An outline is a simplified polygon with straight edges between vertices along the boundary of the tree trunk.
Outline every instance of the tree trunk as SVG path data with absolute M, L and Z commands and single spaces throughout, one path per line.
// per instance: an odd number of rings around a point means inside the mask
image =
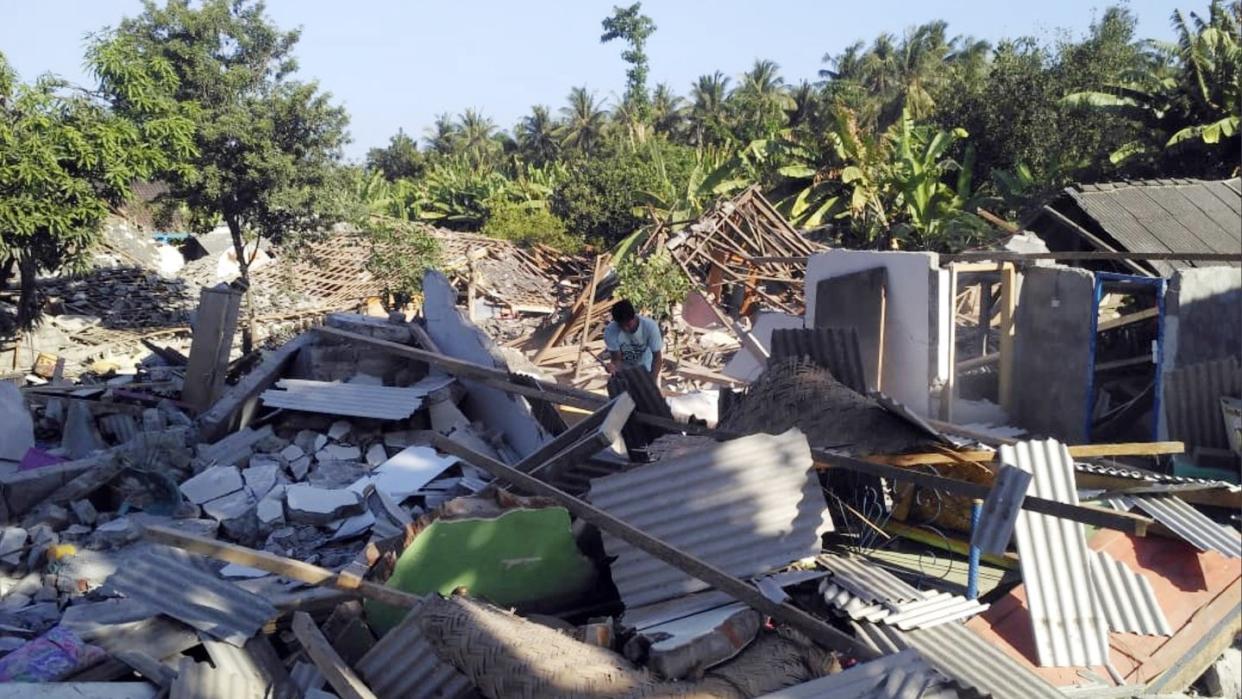
M 245 253 L 245 245 L 239 220 L 234 216 L 226 216 L 225 220 L 230 232 L 239 267 L 239 274 L 245 286 L 245 295 L 247 310 L 247 320 L 242 333 L 242 354 L 247 354 L 252 351 L 255 333 L 255 311 L 250 288 L 249 267 L 250 262 Z
M 21 256 L 17 263 L 20 274 L 20 293 L 18 302 L 17 321 L 18 328 L 24 331 L 30 330 L 39 316 L 37 293 L 37 279 L 38 265 L 32 256 Z

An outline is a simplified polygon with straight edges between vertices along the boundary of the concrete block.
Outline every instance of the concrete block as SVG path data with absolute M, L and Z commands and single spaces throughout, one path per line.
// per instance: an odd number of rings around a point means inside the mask
M 298 446 L 295 442 L 295 444 L 291 444 L 279 452 L 279 456 L 288 463 L 302 457 L 305 453 L 302 447 Z M 313 436 L 310 442 L 313 443 Z M 301 433 L 299 433 L 300 438 Z
M 21 549 L 27 543 L 28 533 L 26 529 L 19 527 L 4 527 L 0 532 L 0 563 L 12 566 L 19 565 L 21 558 Z
M 378 442 L 371 445 L 367 450 L 365 456 L 365 460 L 368 465 L 374 467 L 380 465 L 389 458 L 383 443 Z
M 98 431 L 94 417 L 90 410 L 89 404 L 83 401 L 69 401 L 66 417 L 62 432 L 61 446 L 67 456 L 71 459 L 82 459 L 106 447 Z
M 335 444 L 328 444 L 315 453 L 316 460 L 320 462 L 329 461 L 356 461 L 361 458 L 362 454 L 359 447 Z
M 947 272 L 939 268 L 939 258 L 935 253 L 890 251 L 856 251 L 835 249 L 811 256 L 808 262 L 805 280 L 806 308 L 805 317 L 813 328 L 819 315 L 817 304 L 832 300 L 817 298 L 819 281 L 879 267 L 886 270 L 887 298 L 882 384 L 883 392 L 922 415 L 932 415 L 930 387 L 948 376 L 948 339 L 950 312 Z
M 289 470 L 291 475 L 295 481 L 300 481 L 306 478 L 310 468 L 311 460 L 311 456 L 302 456 L 289 463 Z
M 284 504 L 286 490 L 287 486 L 282 484 L 274 487 L 258 504 L 256 510 L 256 515 L 261 525 L 268 527 L 274 527 L 284 523 L 285 519 Z
M 329 438 L 336 441 L 340 441 L 352 431 L 352 424 L 346 420 L 337 420 L 330 425 L 328 432 Z
M 202 507 L 204 513 L 224 525 L 230 522 L 243 518 L 257 506 L 257 501 L 246 489 L 242 489 L 205 503 Z
M 179 485 L 180 491 L 194 504 L 200 505 L 241 489 L 244 483 L 239 469 L 234 466 L 213 466 Z
M 28 449 L 34 447 L 33 422 L 32 416 L 19 389 L 9 381 L 0 382 L 0 458 L 19 462 Z
M 1015 313 L 1015 338 L 1013 384 L 1013 419 L 1015 424 L 1039 435 L 1054 437 L 1066 443 L 1081 443 L 1085 438 L 1088 385 L 1091 379 L 1092 320 L 1094 313 L 1094 276 L 1090 271 L 1060 266 L 1028 268 L 1023 276 L 1022 289 Z
M 412 336 L 408 326 L 404 323 L 393 323 L 389 320 L 349 313 L 334 313 L 328 315 L 325 321 L 325 326 L 401 344 L 411 344 Z
M 359 494 L 347 489 L 330 490 L 303 484 L 293 484 L 286 489 L 287 516 L 290 521 L 305 524 L 322 525 L 349 516 L 361 513 L 363 504 Z
M 278 477 L 281 473 L 282 467 L 278 462 L 271 461 L 252 465 L 242 473 L 246 489 L 253 498 L 257 500 L 263 498 L 276 485 Z

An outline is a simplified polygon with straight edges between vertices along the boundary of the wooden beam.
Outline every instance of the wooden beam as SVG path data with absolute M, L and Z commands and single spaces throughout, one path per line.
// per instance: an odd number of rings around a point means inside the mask
M 589 340 L 594 303 L 597 290 L 602 256 L 596 256 L 594 263 L 592 278 L 589 286 L 584 329 L 578 345 L 573 378 L 577 379 L 580 375 L 582 367 L 582 355 Z
M 292 630 L 309 657 L 341 699 L 378 699 L 375 695 L 336 651 L 308 614 L 304 612 L 297 612 L 293 614 Z
M 1067 447 L 1071 456 L 1078 458 L 1091 458 L 1125 456 L 1149 456 L 1184 453 L 1184 443 L 1176 441 L 1162 442 L 1121 443 L 1103 444 L 1073 445 Z M 999 452 L 992 450 L 956 451 L 954 457 L 948 454 L 935 452 L 927 453 L 890 455 L 874 455 L 866 457 L 867 461 L 897 466 L 907 466 L 952 463 L 963 461 L 986 463 L 997 460 Z
M 969 556 L 970 542 L 945 536 L 941 536 L 927 530 L 890 519 L 884 523 L 883 528 L 887 534 L 903 537 L 920 543 L 964 556 Z M 1009 570 L 1019 570 L 1018 556 L 1010 551 L 1001 555 L 982 554 L 981 559 L 990 564 Z
M 411 608 L 421 603 L 421 597 L 371 582 L 337 574 L 327 569 L 297 560 L 160 526 L 146 526 L 143 535 L 150 540 L 216 559 L 262 570 L 312 585 L 338 588 L 354 592 L 362 596 L 402 608 Z
M 974 498 L 985 499 L 992 489 L 988 486 L 939 476 L 915 470 L 870 462 L 825 451 L 821 449 L 813 449 L 812 453 L 817 469 L 840 468 L 865 473 L 894 481 L 902 481 L 951 494 Z M 1021 505 L 1022 509 L 1071 520 L 1098 527 L 1112 529 L 1143 537 L 1152 520 L 1147 517 L 1087 506 L 1069 504 L 1027 495 Z
M 862 659 L 872 659 L 879 655 L 875 650 L 789 603 L 774 603 L 753 586 L 692 555 L 688 554 L 561 490 L 488 457 L 468 449 L 446 438 L 437 438 L 436 447 L 515 485 L 530 493 L 555 499 L 577 517 L 706 583 L 780 622 L 790 625 L 825 647 L 854 655 Z
M 1000 304 L 1000 329 L 998 349 L 999 356 L 998 373 L 998 404 L 1009 414 L 1013 414 L 1013 386 L 1016 300 L 1017 296 L 1017 274 L 1014 265 L 1008 264 L 1002 268 Z
M 1156 307 L 1150 308 L 1117 318 L 1099 323 L 1097 327 L 1097 333 L 1129 325 L 1141 321 L 1158 317 L 1160 310 Z

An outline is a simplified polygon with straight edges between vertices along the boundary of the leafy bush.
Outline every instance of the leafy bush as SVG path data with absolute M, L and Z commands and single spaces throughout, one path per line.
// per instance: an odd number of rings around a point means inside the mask
M 650 146 L 636 149 L 619 146 L 590 157 L 580 157 L 570 167 L 565 179 L 555 187 L 551 202 L 551 210 L 564 221 L 569 230 L 588 239 L 600 239 L 610 247 L 647 221 L 636 208 L 647 199 L 646 193 L 684 190 L 695 165 L 694 149 L 654 140 Z M 654 158 L 651 151 L 657 153 L 661 158 Z
M 583 241 L 569 234 L 563 222 L 550 212 L 544 201 L 516 202 L 500 200 L 488 203 L 489 213 L 481 232 L 485 235 L 514 242 L 525 246 L 542 244 L 567 252 L 576 252 L 582 247 Z
M 370 255 L 366 263 L 367 270 L 384 284 L 385 300 L 391 300 L 394 308 L 403 307 L 421 293 L 423 277 L 428 270 L 437 268 L 440 264 L 441 249 L 438 241 L 421 225 L 388 217 L 372 216 L 359 224 L 368 235 L 371 245 Z
M 616 295 L 629 300 L 640 310 L 659 318 L 671 316 L 674 306 L 684 301 L 690 290 L 689 282 L 666 250 L 661 247 L 651 254 L 642 258 L 629 254 L 617 265 L 618 287 Z

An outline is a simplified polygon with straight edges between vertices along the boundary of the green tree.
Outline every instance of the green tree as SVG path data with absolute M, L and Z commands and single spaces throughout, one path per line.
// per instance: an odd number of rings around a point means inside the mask
M 672 317 L 675 306 L 684 301 L 690 290 L 689 281 L 665 248 L 659 246 L 654 252 L 643 257 L 636 255 L 626 255 L 617 266 L 618 286 L 616 296 L 630 300 L 639 310 L 662 320 Z
M 689 118 L 691 125 L 692 143 L 696 145 L 721 145 L 730 141 L 732 137 L 729 128 L 727 101 L 730 79 L 719 71 L 709 75 L 701 75 L 691 87 Z
M 667 84 L 661 83 L 656 85 L 652 95 L 651 112 L 652 125 L 655 132 L 666 137 L 674 137 L 681 134 L 683 123 L 683 112 L 684 100 L 673 92 Z
M 366 170 L 380 172 L 389 182 L 405 178 L 416 178 L 421 175 L 425 166 L 425 158 L 418 149 L 417 142 L 400 129 L 390 140 L 385 148 L 373 148 L 368 151 L 366 158 Z
M 607 114 L 596 101 L 594 95 L 584 87 L 574 87 L 569 93 L 567 106 L 561 109 L 563 120 L 560 130 L 561 143 L 566 148 L 581 153 L 590 153 L 603 143 Z
M 385 292 L 382 297 L 390 309 L 403 308 L 421 293 L 424 275 L 429 270 L 438 268 L 441 263 L 442 251 L 438 241 L 424 225 L 380 215 L 372 215 L 361 218 L 359 224 L 371 248 L 366 263 L 367 270 L 384 285 Z
M 449 156 L 456 152 L 459 141 L 459 127 L 448 114 L 437 114 L 432 126 L 426 129 L 425 142 L 430 152 L 443 156 Z
M 1242 47 L 1239 43 L 1239 29 L 1242 24 L 1242 3 L 1226 4 L 1220 0 L 1213 0 L 1206 19 L 1192 12 L 1189 22 L 1179 10 L 1173 13 L 1172 22 L 1178 37 L 1176 46 L 1162 48 L 1175 58 L 1175 65 L 1150 64 L 1137 71 L 1129 71 L 1116 81 L 1101 80 L 1105 89 L 1075 92 L 1065 97 L 1065 104 L 1119 116 L 1141 125 L 1134 138 L 1119 144 L 1110 156 L 1111 163 L 1127 165 L 1131 171 L 1155 171 L 1175 175 L 1226 176 L 1239 170 L 1239 113 L 1242 108 Z
M 745 142 L 771 135 L 785 126 L 787 119 L 786 110 L 793 108 L 794 102 L 786 90 L 784 80 L 779 73 L 779 66 L 771 60 L 756 60 L 751 69 L 744 74 L 738 87 L 729 97 L 736 111 L 735 134 L 740 141 Z
M 635 113 L 638 123 L 645 123 L 649 120 L 650 101 L 646 86 L 648 71 L 648 59 L 644 49 L 646 41 L 657 28 L 650 17 L 641 14 L 641 1 L 624 8 L 615 5 L 613 15 L 601 21 L 604 32 L 601 38 L 601 43 L 607 43 L 615 39 L 621 39 L 629 45 L 628 49 L 622 53 L 623 60 L 631 66 L 627 71 L 627 87 L 623 102 Z
M 168 92 L 178 103 L 198 105 L 191 167 L 168 176 L 171 198 L 186 205 L 195 229 L 206 231 L 222 220 L 230 231 L 242 278 L 248 281 L 251 252 L 247 252 L 247 236 L 274 240 L 323 231 L 349 214 L 344 174 L 339 163 L 349 117 L 314 83 L 303 83 L 290 78 L 297 65 L 291 53 L 299 32 L 282 32 L 266 17 L 262 3 L 245 0 L 206 0 L 195 8 L 186 0 L 169 0 L 163 8 L 148 0 L 141 15 L 123 20 L 115 30 L 106 30 L 92 40 L 88 58 L 117 114 L 144 123 L 151 118 L 135 108 L 131 98 L 136 86 L 127 66 L 134 55 L 165 63 L 176 77 Z M 244 349 L 249 350 L 250 333 L 244 333 Z
M 481 231 L 486 236 L 512 241 L 525 246 L 542 244 L 567 252 L 575 252 L 582 248 L 582 241 L 570 235 L 562 221 L 550 212 L 546 201 L 517 202 L 503 200 L 494 202 L 489 209 L 488 218 Z
M 526 162 L 540 167 L 553 162 L 558 158 L 560 151 L 560 142 L 557 136 L 558 123 L 551 115 L 549 108 L 543 105 L 534 105 L 531 110 L 531 114 L 522 118 L 515 129 L 515 134 L 520 156 Z
M 671 189 L 684 189 L 695 164 L 695 157 L 692 149 L 653 138 L 637 149 L 613 143 L 591 156 L 572 161 L 565 178 L 555 188 L 551 201 L 551 211 L 564 221 L 569 231 L 590 240 L 598 240 L 608 245 L 613 245 L 647 222 L 646 213 L 641 207 L 648 193 Z
M 130 52 L 116 68 L 125 74 L 129 83 L 128 110 L 137 120 L 122 118 L 88 93 L 52 76 L 44 76 L 29 84 L 20 83 L 0 52 L 0 289 L 5 288 L 15 271 L 21 283 L 15 319 L 0 318 L 0 336 L 11 331 L 10 323 L 28 329 L 40 316 L 35 294 L 38 272 L 81 269 L 110 209 L 127 200 L 132 182 L 167 173 L 185 173 L 184 161 L 193 156 L 194 108 L 168 100 L 167 93 L 176 87 L 176 76 L 167 63 L 157 57 L 140 57 Z

